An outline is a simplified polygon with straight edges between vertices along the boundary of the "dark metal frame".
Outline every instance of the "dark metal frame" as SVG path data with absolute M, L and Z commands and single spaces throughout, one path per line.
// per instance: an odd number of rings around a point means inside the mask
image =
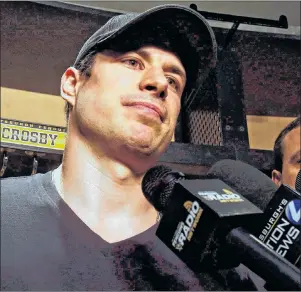
M 203 11 L 198 10 L 196 4 L 192 3 L 190 6 L 190 8 L 198 12 L 206 18 L 206 19 L 220 21 L 237 23 L 238 25 L 242 23 L 243 24 L 272 27 L 288 29 L 288 24 L 287 17 L 284 15 L 280 15 L 279 20 L 273 20 L 258 18 L 242 16 L 238 16 L 234 15 L 218 13 Z
M 218 62 L 216 70 L 215 68 L 216 77 L 216 81 L 219 85 L 217 89 L 217 96 L 219 108 L 219 112 L 221 117 L 221 122 L 223 141 L 223 145 L 235 149 L 237 159 L 247 160 L 248 158 L 249 142 L 243 92 L 241 74 L 232 75 L 230 74 L 238 70 L 228 70 L 231 64 L 227 64 L 229 67 L 225 66 L 231 55 L 231 52 L 227 49 L 232 40 L 234 35 L 237 31 L 240 24 L 244 24 L 262 26 L 273 27 L 287 29 L 288 25 L 287 17 L 283 15 L 280 15 L 279 20 L 273 20 L 258 18 L 217 13 L 197 10 L 197 5 L 192 3 L 190 7 L 209 20 L 223 21 L 228 22 L 233 22 L 233 24 L 226 36 L 223 43 L 219 46 L 218 55 Z M 181 129 L 179 125 L 177 132 L 182 134 L 180 138 L 176 137 L 176 141 L 187 142 L 185 125 L 182 125 Z M 233 82 L 236 87 L 241 87 L 234 91 L 230 86 Z M 185 111 L 183 114 L 182 120 L 185 120 Z M 231 60 L 233 66 L 235 66 L 235 61 Z

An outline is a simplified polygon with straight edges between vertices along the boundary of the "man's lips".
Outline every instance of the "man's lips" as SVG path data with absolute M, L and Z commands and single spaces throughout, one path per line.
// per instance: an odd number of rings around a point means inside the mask
M 163 111 L 161 108 L 151 103 L 142 101 L 134 101 L 136 102 L 132 102 L 125 104 L 128 106 L 139 106 L 147 108 L 152 110 L 158 114 L 162 122 L 165 118 L 165 115 Z

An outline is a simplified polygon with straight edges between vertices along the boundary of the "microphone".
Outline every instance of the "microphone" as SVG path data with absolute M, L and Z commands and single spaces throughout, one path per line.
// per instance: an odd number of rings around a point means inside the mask
M 163 212 L 163 216 L 158 227 L 156 234 L 159 239 L 195 272 L 208 271 L 237 267 L 241 262 L 267 281 L 278 282 L 281 289 L 299 289 L 300 283 L 298 271 L 295 267 L 275 254 L 258 241 L 252 238 L 241 226 L 247 225 L 248 221 L 256 221 L 263 212 L 248 200 L 222 181 L 213 177 L 203 180 L 185 180 L 185 174 L 175 172 L 164 166 L 158 166 L 149 170 L 144 177 L 142 183 L 142 190 L 148 200 L 159 212 Z
M 243 194 L 248 199 L 263 211 L 264 215 L 259 223 L 255 224 L 250 224 L 248 229 L 268 248 L 275 251 L 278 255 L 286 259 L 293 264 L 298 267 L 300 263 L 300 203 L 301 195 L 295 190 L 284 184 L 277 188 L 270 178 L 252 166 L 240 161 L 228 160 L 223 160 L 218 162 L 209 170 L 208 174 L 216 176 Z M 299 183 L 301 174 L 296 178 L 296 187 Z

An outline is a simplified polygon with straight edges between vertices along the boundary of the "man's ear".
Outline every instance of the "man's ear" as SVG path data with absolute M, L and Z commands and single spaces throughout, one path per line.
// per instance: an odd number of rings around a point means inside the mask
M 69 67 L 64 73 L 62 76 L 61 80 L 61 84 L 60 91 L 62 97 L 67 103 L 73 107 L 75 103 L 76 95 L 80 82 L 80 74 L 78 70 L 73 67 Z
M 276 184 L 279 188 L 282 182 L 282 176 L 281 172 L 278 171 L 274 169 L 272 172 L 272 179 L 275 184 Z

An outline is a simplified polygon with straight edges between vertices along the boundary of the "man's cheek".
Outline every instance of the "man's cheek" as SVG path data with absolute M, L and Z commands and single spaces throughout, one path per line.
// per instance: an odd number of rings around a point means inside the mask
M 292 176 L 292 180 L 294 180 L 292 182 L 295 188 L 296 180 L 297 176 L 300 170 L 300 165 L 299 165 L 295 167 L 294 168 Z
M 126 87 L 130 86 L 128 85 L 134 82 L 132 81 L 130 81 L 129 78 L 125 77 L 120 77 L 120 76 L 114 80 L 113 83 L 114 85 L 115 83 L 115 86 Z
M 285 171 L 283 173 L 283 179 L 282 183 L 285 184 L 289 185 L 290 187 L 295 188 L 295 184 L 297 173 L 298 173 L 296 168 L 291 166 L 289 167 L 287 167 Z
M 125 72 L 121 72 L 121 74 L 118 74 L 116 82 L 119 82 L 120 85 L 130 87 L 131 89 L 134 88 L 141 83 L 141 74 L 138 72 L 130 70 L 130 73 L 127 68 Z

